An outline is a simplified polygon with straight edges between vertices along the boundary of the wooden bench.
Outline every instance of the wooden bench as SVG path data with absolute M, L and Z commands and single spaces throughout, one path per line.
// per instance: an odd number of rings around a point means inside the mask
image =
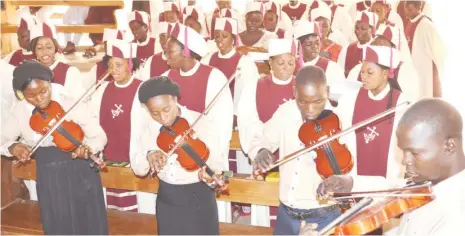
M 116 28 L 116 24 L 97 24 L 93 25 L 55 25 L 56 29 L 58 33 L 103 33 L 105 28 Z M 1 27 L 1 32 L 2 34 L 9 33 L 16 33 L 17 31 L 18 25 L 12 24 L 2 24 Z
M 248 175 L 238 175 L 231 178 L 229 186 L 230 196 L 221 196 L 218 200 L 224 201 L 273 206 L 278 206 L 279 202 L 278 197 L 279 183 L 275 182 L 255 181 L 257 180 L 247 179 Z M 38 206 L 37 202 L 31 201 L 17 201 L 2 210 L 1 228 L 2 234 L 43 234 Z M 113 210 L 107 210 L 109 225 L 109 230 L 111 234 L 156 234 L 156 217 L 153 215 L 128 212 L 121 212 Z M 107 170 L 101 173 L 102 184 L 104 187 L 157 193 L 158 187 L 158 179 L 149 177 L 141 178 L 135 176 L 130 168 L 111 167 L 107 167 Z M 271 235 L 273 231 L 272 228 L 238 224 L 220 223 L 220 231 L 222 235 Z M 27 180 L 35 180 L 36 170 L 34 160 L 30 163 L 23 166 L 12 165 L 12 177 Z
M 16 1 L 12 0 L 14 1 L 9 1 L 11 5 L 16 6 L 45 6 L 49 5 L 56 6 L 118 6 L 121 8 L 125 7 L 124 6 L 124 1 L 119 0 L 105 0 L 101 1 L 95 0 L 96 1 L 90 0 L 92 1 L 74 0 L 56 0 L 52 1 L 50 0 L 29 0 L 31 1 L 23 0 Z

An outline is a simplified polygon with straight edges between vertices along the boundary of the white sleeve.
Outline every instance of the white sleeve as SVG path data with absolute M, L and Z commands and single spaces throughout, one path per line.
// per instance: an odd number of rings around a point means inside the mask
M 1 123 L 0 142 L 0 155 L 8 157 L 12 157 L 12 156 L 8 149 L 12 144 L 16 143 L 17 138 L 21 136 L 21 129 L 19 124 L 18 123 L 18 119 L 16 116 L 17 110 L 15 105 L 6 122 L 2 121 Z
M 398 74 L 398 76 L 397 80 L 402 90 L 402 92 L 408 99 L 412 101 L 416 101 L 420 99 L 420 95 L 421 81 L 417 73 L 412 64 L 406 62 L 404 63 L 403 63 Z
M 343 70 L 340 66 L 340 65 L 332 61 L 329 61 L 329 64 L 327 70 L 327 82 L 329 86 L 338 81 L 345 80 L 346 78 Z
M 96 79 L 97 71 L 97 64 L 95 64 L 88 72 L 84 72 L 82 73 L 83 79 L 83 87 L 87 89 L 88 88 L 89 88 L 96 83 L 97 77 Z
M 356 65 L 354 68 L 353 67 L 350 71 L 347 77 L 348 80 L 354 81 L 358 81 L 358 78 L 360 74 L 361 70 L 361 64 Z
M 72 66 L 70 66 L 66 74 L 66 78 L 64 86 L 66 91 L 72 98 L 76 100 L 78 99 L 85 93 L 86 89 L 84 88 L 84 84 L 83 80 L 81 76 L 81 73 L 76 67 Z
M 345 73 L 345 66 L 346 60 L 347 50 L 349 46 L 350 45 L 347 45 L 342 48 L 340 53 L 338 57 L 338 61 L 337 62 L 344 71 Z
M 260 77 L 259 74 L 258 70 L 254 62 L 247 56 L 242 56 L 242 57 L 239 62 L 239 66 L 240 70 L 239 75 L 236 79 L 234 89 L 234 114 L 236 115 L 238 114 L 238 110 L 239 102 L 241 98 L 243 91 L 249 86 L 256 83 Z
M 248 153 L 250 159 L 253 160 L 255 159 L 260 149 L 265 148 L 272 152 L 276 151 L 279 147 L 279 142 L 281 134 L 281 129 L 286 122 L 288 122 L 282 114 L 288 113 L 284 109 L 282 104 L 273 115 L 271 119 L 266 122 L 263 126 L 263 129 L 259 132 L 255 133 L 252 138 L 250 147 L 247 153 Z
M 424 45 L 423 49 L 427 51 L 427 53 L 433 61 L 437 67 L 439 73 L 440 79 L 444 79 L 444 64 L 446 52 L 446 47 L 440 36 L 438 31 L 435 26 L 430 20 L 424 19 L 418 26 L 420 29 L 417 30 L 417 32 L 422 32 L 422 36 L 418 35 L 423 38 L 421 41 Z
M 151 66 L 152 60 L 154 56 L 150 56 L 146 61 L 144 64 L 144 65 L 140 70 L 140 78 L 142 81 L 146 81 L 146 80 L 150 79 L 151 70 Z
M 334 15 L 334 22 L 332 23 L 332 27 L 339 30 L 344 36 L 347 41 L 349 40 L 353 32 L 353 28 L 354 26 L 353 21 L 349 13 L 345 8 L 339 7 L 338 7 Z
M 12 56 L 16 51 L 17 50 L 13 51 L 12 52 L 8 54 L 4 57 L 1 59 L 3 60 L 8 63 L 9 63 L 12 57 Z
M 210 53 L 208 54 L 200 60 L 200 64 L 201 63 L 205 65 L 209 65 L 211 59 L 212 53 Z
M 239 133 L 240 143 L 243 151 L 247 153 L 250 149 L 252 139 L 256 133 L 261 132 L 263 125 L 259 118 L 256 105 L 256 96 L 257 82 L 248 84 L 248 86 L 244 88 L 244 90 L 239 100 L 237 118 Z

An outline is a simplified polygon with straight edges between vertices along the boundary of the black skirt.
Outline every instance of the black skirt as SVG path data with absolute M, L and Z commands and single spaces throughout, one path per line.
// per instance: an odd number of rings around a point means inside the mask
M 89 166 L 90 160 L 77 159 L 73 160 L 70 153 L 64 152 L 55 147 L 40 147 L 35 154 L 37 170 L 37 180 L 36 184 L 38 200 L 44 232 L 45 234 L 76 235 L 88 234 L 99 235 L 108 235 L 108 228 L 106 210 L 102 186 L 99 173 Z
M 207 185 L 202 182 L 184 185 L 175 185 L 169 184 L 160 180 L 158 194 L 156 204 L 156 212 L 158 232 L 159 235 L 219 235 L 219 230 L 218 209 L 215 196 L 213 192 Z

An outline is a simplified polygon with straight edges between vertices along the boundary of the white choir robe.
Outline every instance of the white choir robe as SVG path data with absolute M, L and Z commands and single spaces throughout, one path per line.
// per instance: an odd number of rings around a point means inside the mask
M 351 132 L 339 138 L 340 143 L 346 144 L 347 147 L 351 153 L 354 161 L 354 167 L 350 173 L 354 179 L 353 183 L 354 183 L 353 191 L 371 191 L 388 189 L 392 186 L 397 186 L 404 177 L 405 173 L 405 168 L 402 162 L 403 153 L 397 146 L 396 128 L 401 117 L 406 110 L 407 106 L 398 109 L 395 114 L 393 128 L 390 141 L 389 151 L 387 165 L 386 178 L 378 176 L 367 176 L 357 175 L 357 149 L 355 132 Z M 341 123 L 342 129 L 346 129 L 352 126 L 352 121 L 358 90 L 357 92 L 344 94 L 339 101 L 338 107 L 334 108 L 334 112 L 338 115 Z M 376 100 L 380 100 L 389 95 L 390 86 L 388 84 L 385 89 L 376 96 L 373 96 L 370 90 L 368 93 L 370 98 Z M 408 100 L 401 92 L 398 99 L 397 104 L 393 104 L 392 108 Z
M 339 81 L 346 79 L 343 68 L 338 64 L 337 63 L 330 60 L 329 61 L 326 71 L 325 72 L 325 73 L 328 86 L 330 86 L 334 83 L 336 83 Z M 304 62 L 304 66 L 308 66 L 310 65 L 315 66 L 318 61 L 320 57 L 321 56 L 317 56 L 316 58 L 311 61 Z
M 401 235 L 432 235 L 436 236 L 451 235 L 459 235 L 460 229 L 463 225 L 465 217 L 465 185 L 463 184 L 465 181 L 465 172 L 464 170 L 447 179 L 433 186 L 433 191 L 435 196 L 435 200 L 409 213 L 403 215 L 398 226 L 386 232 L 384 234 L 388 236 Z
M 245 15 L 240 13 L 237 9 L 232 8 L 231 11 L 233 11 L 232 16 L 232 18 L 238 20 L 239 26 L 238 25 L 239 31 L 239 33 L 246 29 L 245 16 Z M 212 12 L 204 14 L 207 16 L 205 18 L 207 22 L 206 21 L 207 28 L 207 32 L 211 34 L 211 35 L 208 36 L 214 35 L 213 34 L 214 29 L 212 29 L 212 21 L 214 14 L 215 16 L 214 11 Z M 237 16 L 238 18 L 238 19 L 236 18 Z
M 387 19 L 390 23 L 394 24 L 394 26 L 400 29 L 402 33 L 403 31 L 404 33 L 404 27 L 403 22 L 401 17 L 395 10 L 391 9 L 389 15 L 388 19 Z
M 219 50 L 214 39 L 209 39 L 211 40 L 207 40 L 207 43 L 208 53 L 214 53 L 219 51 Z
M 66 93 L 75 98 L 76 100 L 80 98 L 85 93 L 86 89 L 84 86 L 84 82 L 81 73 L 78 68 L 74 66 L 70 66 L 66 73 L 66 76 L 64 86 Z M 56 59 L 54 63 L 49 67 L 52 71 L 60 61 L 61 60 Z
M 423 19 L 418 25 L 414 34 L 412 49 L 412 58 L 413 64 L 416 69 L 418 74 L 422 81 L 421 96 L 422 98 L 433 97 L 433 62 L 436 65 L 441 83 L 444 84 L 444 66 L 446 50 L 446 47 L 440 36 L 438 31 L 433 23 L 427 19 Z M 410 21 L 415 22 L 424 15 L 423 14 Z
M 338 7 L 335 12 L 334 15 L 333 20 L 331 23 L 331 27 L 333 30 L 337 30 L 341 32 L 344 36 L 347 41 L 349 41 L 351 34 L 352 36 L 354 26 L 352 17 L 351 17 L 347 8 L 345 7 Z
M 29 124 L 29 120 L 34 109 L 35 108 L 24 100 L 21 101 L 16 102 L 12 108 L 7 121 L 3 122 L 0 142 L 0 154 L 9 157 L 13 156 L 9 153 L 8 149 L 12 144 L 17 143 L 16 138 L 21 137 L 21 142 L 32 148 L 35 144 L 42 136 L 31 129 Z M 83 143 L 87 145 L 96 153 L 102 151 L 107 142 L 107 137 L 97 120 L 88 114 L 88 103 L 79 103 L 73 110 L 68 119 L 73 121 L 80 125 L 84 132 L 85 136 Z M 75 102 L 74 97 L 69 96 L 62 85 L 52 83 L 52 100 L 58 102 L 66 112 Z M 27 188 L 28 188 L 31 200 L 37 201 L 36 181 L 24 181 Z M 41 147 L 57 146 L 52 141 L 52 139 L 46 139 Z
M 352 3 L 345 3 L 345 7 L 346 7 L 352 20 L 353 25 L 355 25 L 357 12 L 357 3 L 359 2 L 363 2 L 363 5 L 364 3 L 366 9 L 369 10 L 371 7 L 371 5 L 367 5 L 365 2 L 365 0 L 355 0 L 357 1 L 352 1 Z
M 12 108 L 18 101 L 15 95 L 12 87 L 13 73 L 15 67 L 9 64 L 5 60 L 0 60 L 0 71 L 2 71 L 2 79 L 0 79 L 1 91 L 0 96 L 1 94 L 1 101 L 0 114 L 1 116 L 0 125 L 6 125 L 7 120 L 10 114 Z
M 137 93 L 133 99 L 133 102 L 131 112 L 131 120 L 130 153 L 132 153 L 135 148 L 137 144 L 137 138 L 140 134 L 143 127 L 140 125 L 143 120 L 144 114 L 145 116 L 147 112 L 143 105 L 139 101 Z M 155 207 L 156 194 L 137 191 L 137 196 L 138 212 L 141 213 L 151 214 L 155 214 Z M 92 96 L 89 103 L 89 107 L 90 115 L 100 123 L 100 113 L 101 103 L 105 89 L 110 82 L 105 81 L 95 92 Z M 106 188 L 103 189 L 106 205 Z
M 336 29 L 332 29 L 332 31 L 329 35 L 328 38 L 337 44 L 338 44 L 342 47 L 348 46 L 350 42 L 342 32 Z
M 431 3 L 428 2 L 432 0 L 425 0 L 424 3 L 424 5 L 422 13 L 426 15 L 427 16 L 432 19 L 432 8 Z M 400 1 L 406 1 L 404 0 L 393 0 L 392 7 L 391 9 L 394 11 L 396 11 L 398 14 L 397 9 Z
M 216 131 L 215 135 L 216 147 L 220 147 L 217 154 L 211 152 L 210 155 L 217 155 L 222 157 L 224 161 L 224 169 L 229 170 L 229 146 L 232 136 L 233 117 L 234 103 L 228 85 L 223 91 L 221 95 L 213 106 L 209 113 L 205 116 L 211 121 L 212 129 Z M 208 80 L 207 89 L 205 100 L 205 108 L 210 103 L 220 90 L 228 81 L 224 74 L 216 68 L 214 68 L 211 73 Z M 231 222 L 231 203 L 218 200 L 219 218 L 220 222 Z M 198 69 L 201 63 L 197 63 L 191 70 L 186 72 L 180 71 L 181 77 L 188 77 L 184 79 L 194 79 L 191 77 Z M 169 70 L 162 75 L 164 76 L 168 76 Z
M 350 44 L 349 45 L 342 47 L 342 49 L 338 57 L 338 61 L 337 62 L 343 70 L 345 70 L 346 58 L 347 54 L 347 50 Z M 363 45 L 358 42 L 357 43 L 357 47 L 360 49 L 364 49 L 368 46 L 370 45 L 373 40 L 372 38 L 370 41 Z
M 9 63 L 14 53 L 16 53 L 17 50 L 15 50 L 9 53 L 5 56 L 1 58 L 1 60 L 6 62 Z M 25 55 L 32 55 L 33 53 L 32 51 L 28 51 L 24 49 L 20 49 L 22 50 L 22 54 Z
M 281 28 L 287 31 L 288 31 L 292 32 L 293 28 L 293 24 L 292 21 L 288 15 L 283 12 L 282 11 L 283 15 L 282 13 L 279 19 L 278 17 L 278 23 L 276 28 Z

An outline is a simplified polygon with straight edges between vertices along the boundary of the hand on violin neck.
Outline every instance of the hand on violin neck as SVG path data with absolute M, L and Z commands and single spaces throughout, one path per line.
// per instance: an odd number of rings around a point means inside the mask
M 88 159 L 90 154 L 92 154 L 92 152 L 91 148 L 86 145 L 81 145 L 73 151 L 72 156 L 73 159 L 78 158 Z
M 261 148 L 263 149 L 260 149 L 254 161 L 253 166 L 254 173 L 256 173 L 258 171 L 262 173 L 266 173 L 271 167 L 273 163 L 273 153 L 269 150 L 265 148 Z
M 353 187 L 353 180 L 352 176 L 348 175 L 333 175 L 323 180 L 319 185 L 317 189 L 317 194 L 318 196 L 323 198 L 324 199 L 328 197 L 333 193 L 347 192 L 351 192 Z
M 200 168 L 198 174 L 199 180 L 208 184 L 215 182 L 216 182 L 220 185 L 224 185 L 224 181 L 223 179 L 222 172 L 220 171 L 213 171 L 215 172 L 215 176 L 210 176 L 207 172 L 207 166 L 202 166 L 204 167 Z
M 314 223 L 306 223 L 306 221 L 301 221 L 299 235 L 304 236 L 320 236 L 319 232 L 317 231 L 316 230 L 318 226 L 318 224 Z
M 155 172 L 160 172 L 161 169 L 166 165 L 167 159 L 166 155 L 163 151 L 159 150 L 155 150 L 157 151 L 152 151 L 148 153 L 147 158 L 150 167 L 152 172 L 157 171 Z
M 30 160 L 31 148 L 24 144 L 20 143 L 15 143 L 8 147 L 8 151 L 14 156 L 21 162 L 25 162 L 29 160 Z

